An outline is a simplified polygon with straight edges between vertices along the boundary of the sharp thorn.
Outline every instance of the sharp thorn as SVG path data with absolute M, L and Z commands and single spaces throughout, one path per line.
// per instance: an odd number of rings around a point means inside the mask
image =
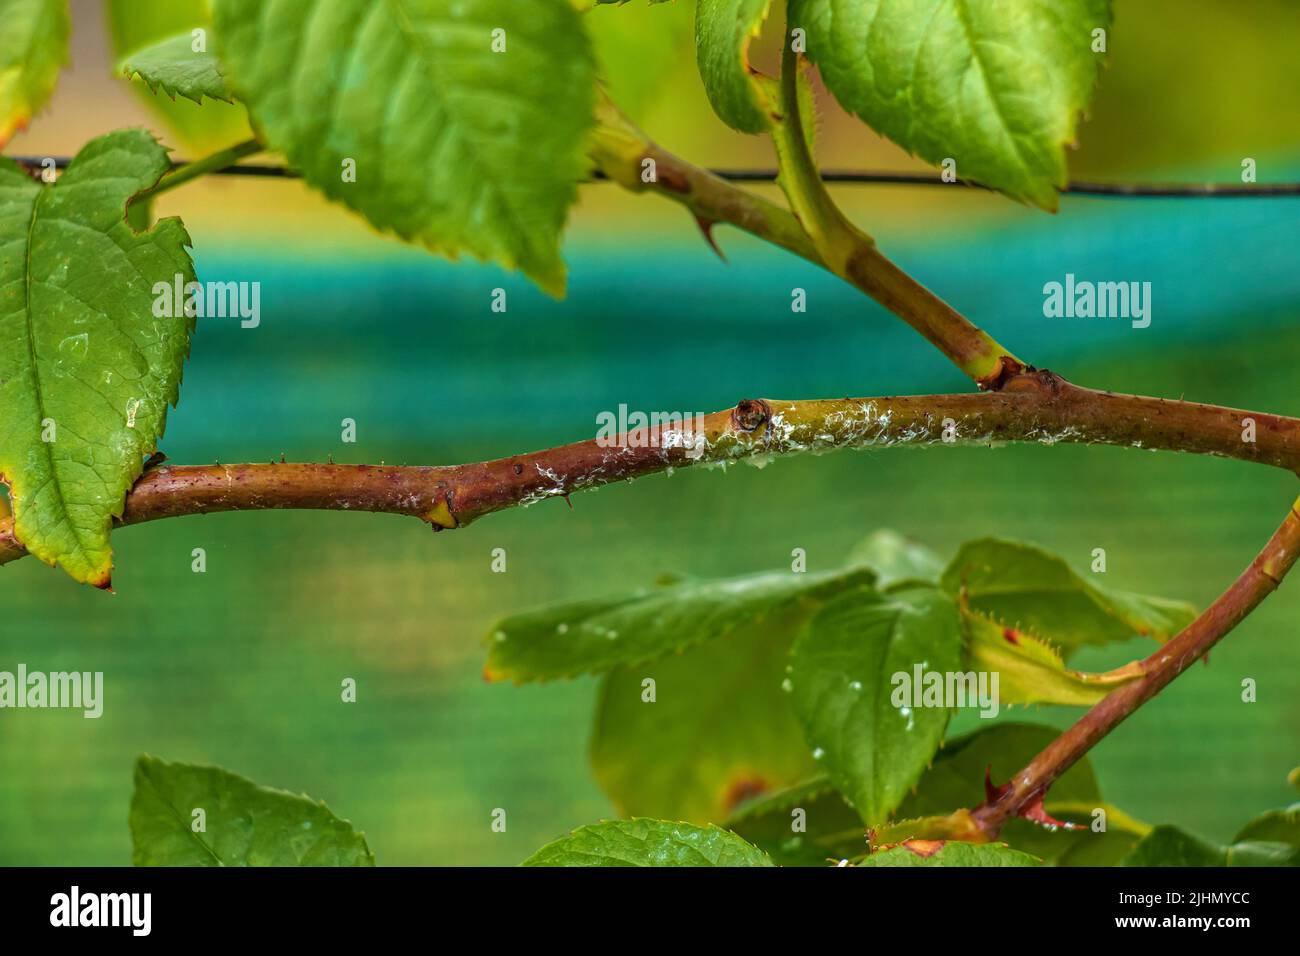
M 710 247 L 715 253 L 724 263 L 729 262 L 717 243 L 713 233 L 713 228 L 717 221 L 696 215 L 694 218 L 703 236 Z

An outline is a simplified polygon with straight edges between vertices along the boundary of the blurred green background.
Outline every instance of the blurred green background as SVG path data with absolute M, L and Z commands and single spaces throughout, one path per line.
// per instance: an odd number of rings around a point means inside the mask
M 552 600 L 597 596 L 672 570 L 705 577 L 787 566 L 792 547 L 807 549 L 810 570 L 832 567 L 870 530 L 891 526 L 948 554 L 964 538 L 992 533 L 1039 542 L 1086 569 L 1093 547 L 1108 550 L 1107 584 L 1207 603 L 1246 565 L 1300 489 L 1292 476 L 1247 464 L 1125 449 L 1062 446 L 851 452 L 647 479 L 493 516 L 465 530 L 436 536 L 413 520 L 360 514 L 250 513 L 167 520 L 116 534 L 115 595 L 96 593 L 29 559 L 0 569 L 0 668 L 103 670 L 107 697 L 101 720 L 59 711 L 0 711 L 0 864 L 126 864 L 131 857 L 126 819 L 135 754 L 222 765 L 262 783 L 310 793 L 364 830 L 381 864 L 512 864 L 569 828 L 612 813 L 585 766 L 595 681 L 516 688 L 483 683 L 480 639 L 494 616 Z M 567 248 L 572 291 L 558 303 L 488 266 L 446 263 L 382 238 L 295 183 L 220 180 L 170 192 L 158 212 L 185 216 L 201 278 L 262 282 L 262 326 L 245 331 L 233 320 L 202 321 L 162 448 L 173 461 L 314 460 L 433 464 L 494 457 L 594 435 L 597 412 L 618 407 L 709 412 L 750 396 L 790 398 L 964 390 L 968 384 L 905 326 L 814 268 L 728 230 L 718 233 L 730 264 L 713 258 L 681 211 L 599 185 L 584 188 Z M 1018 352 L 1085 385 L 1300 414 L 1295 371 L 1300 353 L 1300 200 L 1120 201 L 1068 198 L 1055 218 L 968 190 L 845 187 L 836 194 L 894 258 Z M 1078 177 L 1236 181 L 1244 156 L 1258 160 L 1261 181 L 1300 179 L 1300 120 L 1294 109 L 1300 5 L 1282 0 L 1119 2 L 1109 66 L 1071 166 Z M 1136 816 L 1226 840 L 1253 813 L 1289 801 L 1286 773 L 1300 762 L 1300 589 L 1290 583 L 1217 650 L 1100 745 L 1092 756 L 1107 797 Z M 690 60 L 690 2 L 594 10 L 610 81 L 650 132 L 677 151 L 713 165 L 769 165 L 766 144 L 729 133 L 709 113 Z M 108 29 L 100 4 L 74 1 L 74 61 L 52 106 L 5 152 L 71 154 L 91 135 L 142 121 L 192 156 L 214 128 L 187 103 L 185 138 L 109 72 Z M 1043 319 L 1042 283 L 1064 277 L 1153 282 L 1153 324 Z M 903 169 L 917 164 L 824 103 L 823 154 L 827 166 Z M 1148 652 L 1137 643 L 1078 660 L 1098 668 Z M 791 288 L 808 289 L 809 313 L 790 315 Z M 508 289 L 509 313 L 489 312 L 490 289 Z M 342 678 L 357 679 L 358 703 L 339 703 Z M 1259 681 L 1258 703 L 1240 702 L 1242 678 Z M 339 442 L 343 417 L 358 421 L 356 445 Z M 491 550 L 506 548 L 509 572 L 490 573 Z M 1056 709 L 1030 718 L 1064 724 L 1078 712 Z M 207 549 L 207 573 L 190 572 L 194 547 Z M 489 828 L 496 807 L 509 813 L 506 833 Z

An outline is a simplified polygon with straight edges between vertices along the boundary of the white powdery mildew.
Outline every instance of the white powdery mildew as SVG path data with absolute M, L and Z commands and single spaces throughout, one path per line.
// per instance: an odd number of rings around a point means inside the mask
M 773 413 L 761 433 L 725 430 L 711 440 L 705 431 L 669 429 L 662 432 L 652 454 L 670 477 L 676 466 L 694 464 L 709 470 L 725 470 L 737 459 L 761 469 L 779 456 L 802 453 L 820 454 L 839 448 L 865 448 L 913 445 L 924 447 L 939 444 L 996 444 L 995 431 L 986 426 L 978 435 L 966 432 L 967 425 L 981 422 L 982 416 L 966 416 L 954 423 L 934 412 L 899 426 L 894 409 L 880 407 L 876 401 L 863 401 L 828 413 L 818 421 L 804 422 L 792 421 L 786 416 L 801 411 L 797 403 Z M 636 476 L 628 473 L 628 457 L 644 458 L 647 449 L 619 446 L 605 449 L 599 464 L 575 476 L 558 474 L 555 470 L 536 463 L 536 470 L 549 484 L 526 495 L 519 503 L 523 506 L 622 479 L 631 482 Z M 1068 440 L 1085 440 L 1084 432 L 1072 425 L 1058 430 L 1037 429 L 1024 437 L 1048 444 Z M 946 423 L 951 430 L 949 438 L 945 438 Z
M 783 414 L 775 414 L 772 419 L 773 441 L 783 453 L 809 451 L 815 453 L 837 447 L 865 448 L 870 447 L 887 447 L 904 443 L 934 441 L 938 440 L 939 429 L 937 425 L 913 425 L 901 430 L 894 426 L 894 414 L 892 410 L 881 411 L 875 402 L 865 402 L 853 408 L 831 412 L 817 425 L 795 425 L 787 422 Z
M 570 489 L 566 488 L 567 475 L 560 475 L 553 469 L 535 463 L 538 474 L 553 485 L 537 489 L 529 493 L 520 500 L 520 506 L 526 508 L 550 498 L 567 494 Z M 575 483 L 575 487 L 581 487 L 581 483 Z
M 520 506 L 526 508 L 545 500 L 556 497 L 563 497 L 575 492 L 599 487 L 611 481 L 617 481 L 621 477 L 630 483 L 634 477 L 626 474 L 624 464 L 619 460 L 634 455 L 638 450 L 625 446 L 608 448 L 603 453 L 599 464 L 575 476 L 558 473 L 555 469 L 534 463 L 538 474 L 551 484 L 531 491 L 519 500 Z M 667 451 L 660 450 L 660 458 L 666 465 L 670 460 Z
M 709 444 L 706 434 L 702 431 L 698 431 L 679 429 L 671 429 L 660 433 L 659 438 L 660 458 L 666 463 L 671 460 L 670 451 L 678 448 L 682 449 L 686 458 L 690 460 L 699 460 L 708 452 Z
M 866 401 L 856 407 L 828 413 L 821 422 L 797 425 L 789 423 L 781 412 L 773 415 L 768 448 L 783 453 L 809 452 L 816 454 L 842 447 L 861 449 L 910 445 L 925 447 L 940 444 L 991 444 L 995 442 L 995 431 L 985 426 L 976 434 L 968 430 L 973 425 L 982 425 L 981 416 L 966 416 L 959 420 L 952 420 L 936 413 L 928 413 L 921 419 L 897 422 L 895 409 L 881 409 L 876 402 Z M 1080 438 L 1082 433 L 1073 427 L 1029 437 L 1048 442 Z M 786 412 L 794 411 L 798 406 L 791 406 Z M 946 425 L 952 429 L 946 437 Z
M 1087 439 L 1086 433 L 1081 429 L 1072 425 L 1068 425 L 1054 431 L 1043 428 L 1034 429 L 1026 436 L 1026 440 L 1033 440 L 1046 445 L 1053 445 L 1058 442 L 1075 440 L 1082 441 Z

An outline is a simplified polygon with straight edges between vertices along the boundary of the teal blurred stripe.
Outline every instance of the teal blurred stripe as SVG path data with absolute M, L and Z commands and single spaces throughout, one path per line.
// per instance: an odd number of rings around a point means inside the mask
M 246 331 L 233 318 L 201 320 L 179 410 L 173 414 L 165 445 L 178 460 L 230 455 L 314 457 L 338 451 L 338 421 L 357 418 L 373 447 L 435 459 L 447 448 L 508 440 L 559 441 L 594 432 L 594 414 L 624 402 L 634 408 L 710 412 L 747 396 L 810 397 L 966 388 L 963 378 L 909 329 L 847 286 L 801 260 L 729 230 L 722 235 L 731 263 L 721 263 L 684 227 L 681 242 L 572 248 L 571 295 L 563 302 L 550 301 L 518 276 L 472 262 L 453 264 L 397 246 L 382 260 L 296 259 L 290 252 L 253 256 L 231 248 L 200 248 L 195 252 L 201 278 L 262 282 L 262 325 Z M 1098 200 L 1070 198 L 1058 217 L 1026 212 L 1001 225 L 920 238 L 913 231 L 879 240 L 901 264 L 1021 355 L 1066 373 L 1105 354 L 1157 355 L 1173 346 L 1275 327 L 1294 315 L 1300 296 L 1300 200 Z M 1090 280 L 1152 282 L 1152 324 L 1139 331 L 1124 320 L 1044 318 L 1042 285 L 1069 274 Z M 808 313 L 791 314 L 791 288 L 808 290 Z M 490 311 L 491 289 L 507 290 L 508 312 Z
M 0 668 L 104 670 L 106 713 L 99 722 L 52 711 L 0 712 L 0 864 L 125 864 L 131 761 L 138 752 L 223 765 L 267 784 L 316 795 L 364 829 L 383 864 L 514 863 L 569 828 L 615 814 L 588 774 L 584 757 L 595 686 L 589 679 L 521 689 L 482 683 L 480 639 L 495 616 L 543 602 L 602 595 L 671 571 L 710 577 L 785 566 L 793 547 L 805 548 L 811 568 L 834 567 L 862 535 L 891 525 L 947 553 L 964 538 L 994 533 L 1041 542 L 1085 568 L 1094 547 L 1108 548 L 1108 584 L 1207 603 L 1251 558 L 1298 490 L 1293 475 L 1236 462 L 1115 449 L 1018 447 L 806 456 L 726 474 L 694 469 L 514 511 L 439 536 L 407 518 L 337 513 L 247 513 L 159 521 L 115 534 L 115 596 L 80 588 L 31 559 L 0 568 Z M 203 321 L 163 448 L 177 462 L 274 458 L 443 462 L 590 436 L 599 409 L 713 410 L 752 394 L 796 397 L 970 388 L 910 330 L 811 266 L 727 232 L 728 266 L 713 259 L 696 238 L 644 248 L 574 246 L 570 300 L 556 304 L 492 267 L 446 264 L 397 246 L 387 261 L 318 260 L 201 246 L 200 276 L 262 281 L 262 327 L 247 331 L 232 319 Z M 1139 203 L 1068 200 L 1060 218 L 1016 212 L 1003 224 L 922 241 L 914 232 L 880 235 L 883 247 L 1017 350 L 1090 384 L 1300 413 L 1294 370 L 1300 353 L 1296 201 Z M 1295 640 L 1300 584 L 1291 581 L 1215 653 L 1099 746 L 1094 758 L 1108 799 L 1150 822 L 1172 821 L 1224 840 L 1252 813 L 1293 800 L 1284 776 L 1300 759 L 1300 643 Z M 1153 281 L 1156 309 L 1151 329 L 1043 319 L 1041 285 L 1069 270 L 1082 278 Z M 1084 655 L 1080 667 L 1106 667 L 1149 650 L 1141 643 Z M 1076 710 L 1049 709 L 1003 716 L 1064 724 Z M 810 313 L 790 315 L 790 287 L 809 290 Z M 358 680 L 358 704 L 339 703 L 341 677 Z M 341 418 L 358 419 L 358 444 L 339 443 Z M 490 289 L 507 288 L 511 310 L 491 313 Z M 494 547 L 508 549 L 510 573 L 490 573 Z M 1240 701 L 1242 678 L 1259 680 L 1259 703 Z M 191 548 L 207 549 L 208 572 L 191 573 Z M 490 830 L 495 807 L 509 810 L 508 833 Z

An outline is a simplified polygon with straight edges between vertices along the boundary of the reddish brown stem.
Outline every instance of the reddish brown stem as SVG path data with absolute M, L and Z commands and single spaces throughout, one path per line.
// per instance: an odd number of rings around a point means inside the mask
M 929 340 L 981 388 L 997 389 L 1003 380 L 1024 367 L 1009 350 L 891 262 L 869 238 L 851 226 L 826 195 L 804 141 L 796 115 L 775 126 L 774 137 L 796 213 L 789 212 L 706 171 L 655 144 L 604 97 L 598 107 L 599 124 L 592 137 L 591 157 L 603 174 L 631 191 L 656 193 L 688 208 L 700 223 L 727 222 L 831 271 L 896 314 Z M 793 110 L 794 96 L 786 108 Z
M 486 514 L 613 482 L 704 462 L 726 462 L 754 454 L 785 454 L 818 448 L 917 446 L 1015 441 L 1096 443 L 1203 453 L 1300 470 L 1300 420 L 1194 403 L 1100 392 L 1071 385 L 1046 370 L 1013 376 L 999 392 L 943 395 L 798 401 L 753 400 L 703 418 L 700 446 L 688 449 L 689 428 L 664 428 L 605 446 L 595 439 L 488 462 L 439 467 L 412 467 L 317 464 L 251 464 L 159 467 L 146 472 L 128 495 L 120 524 L 133 524 L 165 517 L 247 509 L 306 508 L 383 512 L 416 516 L 438 528 L 460 527 Z M 0 518 L 0 565 L 27 553 L 14 534 L 12 518 Z M 1243 420 L 1253 419 L 1255 442 L 1243 441 Z
M 1299 500 L 1256 558 L 1231 587 L 1185 629 L 1140 664 L 1145 676 L 1114 691 L 1091 708 L 1082 718 L 1052 742 L 987 803 L 971 811 L 971 820 L 987 839 L 995 837 L 1005 823 L 1042 799 L 1053 782 L 1124 720 L 1206 653 L 1275 590 L 1300 555 L 1300 515 L 1297 511 Z

